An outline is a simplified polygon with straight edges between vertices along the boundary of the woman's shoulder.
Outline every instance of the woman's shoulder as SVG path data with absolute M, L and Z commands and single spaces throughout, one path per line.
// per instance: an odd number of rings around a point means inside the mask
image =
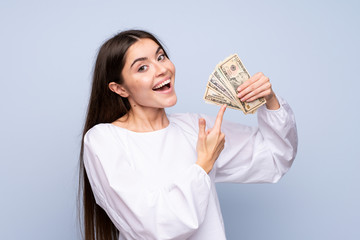
M 174 122 L 179 124 L 191 126 L 195 126 L 197 130 L 198 128 L 198 121 L 200 118 L 204 118 L 205 119 L 207 124 L 209 123 L 213 123 L 215 119 L 213 116 L 209 116 L 205 114 L 199 113 L 174 113 L 169 115 L 168 115 L 170 122 Z
M 169 121 L 174 124 L 181 128 L 185 131 L 193 133 L 195 131 L 197 134 L 198 130 L 198 119 L 204 117 L 204 115 L 196 113 L 173 113 L 168 115 Z
M 100 123 L 98 124 L 97 124 L 88 130 L 85 134 L 84 139 L 84 143 L 91 143 L 96 144 L 98 143 L 105 144 L 111 140 L 111 136 L 115 135 L 114 134 L 114 127 L 117 127 L 112 125 L 111 123 Z
M 86 132 L 85 136 L 90 136 L 88 137 L 92 136 L 102 134 L 106 132 L 107 132 L 108 127 L 109 123 L 100 123 L 98 124 L 97 124 L 92 127 Z
M 196 122 L 197 122 L 197 120 L 200 116 L 200 114 L 196 113 L 173 113 L 168 115 L 169 121 L 175 123 L 181 123 L 185 124 L 192 125 Z

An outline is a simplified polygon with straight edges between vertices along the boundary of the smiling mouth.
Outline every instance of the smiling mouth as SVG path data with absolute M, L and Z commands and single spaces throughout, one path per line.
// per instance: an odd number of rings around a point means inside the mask
M 155 91 L 161 91 L 168 90 L 170 87 L 170 81 L 171 83 L 170 79 L 167 80 L 157 85 L 152 89 Z

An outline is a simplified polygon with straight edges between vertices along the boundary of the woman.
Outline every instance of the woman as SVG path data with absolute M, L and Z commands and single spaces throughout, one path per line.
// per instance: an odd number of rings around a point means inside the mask
M 239 88 L 239 98 L 244 101 L 250 101 L 264 96 L 268 103 L 258 110 L 259 128 L 254 128 L 222 121 L 226 106 L 222 106 L 216 119 L 196 114 L 179 114 L 167 115 L 164 109 L 173 106 L 177 100 L 174 88 L 175 68 L 159 41 L 151 34 L 143 31 L 132 30 L 122 32 L 105 42 L 99 51 L 94 70 L 92 90 L 83 135 L 81 154 L 81 163 L 84 211 L 85 239 L 214 239 L 218 240 L 225 239 L 225 232 L 214 182 L 276 182 L 289 169 L 296 154 L 297 136 L 294 117 L 290 108 L 285 101 L 277 98 L 272 90 L 268 78 L 261 73 L 256 74 Z

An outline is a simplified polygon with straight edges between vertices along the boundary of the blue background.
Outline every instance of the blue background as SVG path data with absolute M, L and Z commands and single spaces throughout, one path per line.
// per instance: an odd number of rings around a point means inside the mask
M 200 112 L 215 116 L 219 108 L 205 103 L 202 99 L 208 77 L 217 63 L 232 53 L 238 54 L 251 74 L 261 71 L 270 77 L 275 92 L 287 99 L 296 114 L 299 136 L 298 154 L 293 167 L 278 184 L 217 184 L 228 238 L 252 240 L 273 239 L 281 240 L 294 239 L 360 239 L 360 164 L 359 127 L 360 117 L 358 104 L 360 56 L 359 1 L 143 1 L 1 1 L 0 6 L 0 110 L 0 190 L 0 239 L 80 239 L 76 217 L 77 172 L 80 141 L 90 88 L 91 74 L 97 50 L 103 41 L 119 31 L 131 28 L 140 28 L 153 32 L 164 42 L 177 69 L 176 88 L 179 102 L 167 112 Z M 226 113 L 226 119 L 256 126 L 256 118 L 230 109 Z

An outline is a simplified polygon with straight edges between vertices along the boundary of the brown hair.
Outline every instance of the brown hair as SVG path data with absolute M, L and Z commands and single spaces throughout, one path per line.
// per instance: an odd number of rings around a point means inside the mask
M 84 141 L 84 137 L 87 131 L 97 124 L 102 123 L 110 123 L 123 116 L 129 111 L 131 107 L 128 100 L 111 91 L 108 86 L 110 82 L 123 83 L 123 79 L 121 73 L 124 66 L 127 50 L 136 42 L 140 39 L 147 38 L 152 40 L 158 44 L 163 49 L 166 56 L 168 57 L 165 50 L 155 36 L 148 32 L 140 30 L 128 30 L 119 33 L 105 42 L 99 50 L 93 72 L 92 88 L 87 111 L 86 119 L 83 131 L 80 154 L 79 191 L 79 199 L 78 197 L 80 224 L 83 228 L 81 231 L 86 240 L 113 240 L 118 239 L 119 232 L 106 213 L 100 206 L 96 204 L 95 200 L 87 175 L 83 159 Z

